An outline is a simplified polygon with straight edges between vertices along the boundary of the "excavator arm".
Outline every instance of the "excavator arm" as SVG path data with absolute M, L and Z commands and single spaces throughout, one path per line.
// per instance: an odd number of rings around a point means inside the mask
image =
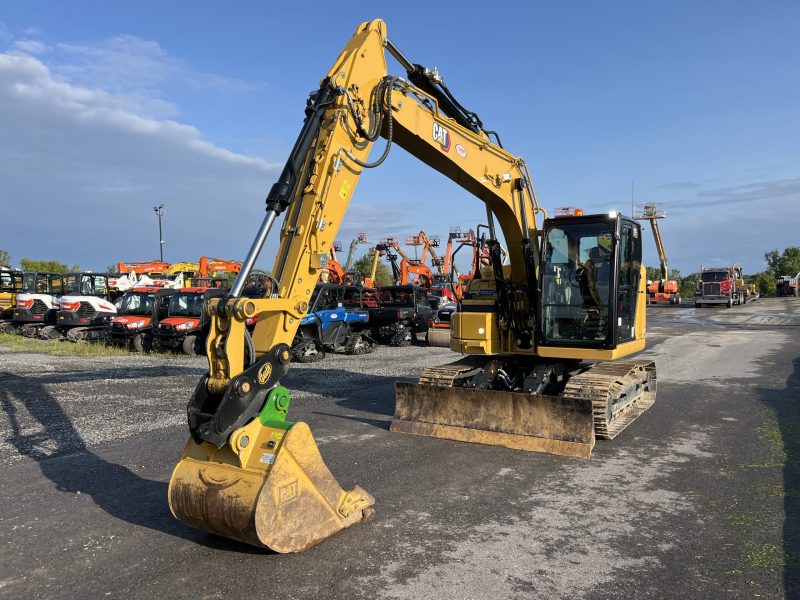
M 182 521 L 215 533 L 282 552 L 299 551 L 366 517 L 374 499 L 360 488 L 344 493 L 325 467 L 306 424 L 286 422 L 289 394 L 279 384 L 290 364 L 290 346 L 310 300 L 324 258 L 329 253 L 361 174 L 367 169 L 381 165 L 395 143 L 484 202 L 492 234 L 489 241 L 497 289 L 500 349 L 531 348 L 538 254 L 537 203 L 524 161 L 501 148 L 495 133 L 485 130 L 478 116 L 462 108 L 435 71 L 410 63 L 389 40 L 382 20 L 361 24 L 307 103 L 303 126 L 286 164 L 266 198 L 266 214 L 229 295 L 209 301 L 211 321 L 207 344 L 208 374 L 200 380 L 187 408 L 191 437 L 170 482 L 169 500 L 173 513 Z M 283 214 L 280 243 L 272 271 L 273 284 L 269 298 L 242 298 L 243 287 L 273 226 Z M 510 266 L 505 273 L 494 227 L 496 218 L 510 252 Z M 388 75 L 386 49 L 406 68 L 407 78 Z M 386 140 L 379 156 L 370 161 L 371 148 L 380 136 Z M 260 316 L 252 336 L 246 329 L 247 321 Z

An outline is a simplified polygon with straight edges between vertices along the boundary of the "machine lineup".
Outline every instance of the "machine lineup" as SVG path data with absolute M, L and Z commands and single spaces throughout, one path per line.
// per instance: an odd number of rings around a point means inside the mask
M 597 439 L 612 439 L 655 403 L 657 370 L 653 362 L 628 358 L 645 348 L 646 304 L 682 302 L 679 285 L 670 276 L 658 222 L 667 215 L 663 204 L 634 205 L 632 219 L 617 213 L 586 215 L 576 208 L 557 209 L 551 218 L 539 204 L 525 160 L 504 150 L 498 133 L 489 129 L 451 93 L 438 71 L 411 62 L 388 38 L 383 20 L 362 23 L 309 99 L 301 131 L 281 175 L 266 197 L 266 216 L 244 262 L 202 258 L 196 263 L 118 263 L 118 275 L 84 272 L 65 274 L 0 271 L 0 331 L 53 339 L 102 340 L 140 351 L 174 349 L 208 355 L 208 371 L 198 383 L 187 406 L 190 437 L 169 482 L 168 503 L 174 516 L 190 526 L 279 552 L 299 552 L 370 516 L 376 500 L 360 486 L 345 492 L 323 461 L 308 424 L 287 421 L 291 393 L 279 383 L 292 362 L 320 361 L 328 352 L 367 353 L 377 344 L 409 345 L 424 333 L 429 344 L 448 347 L 455 353 L 452 362 L 424 370 L 417 384 L 396 383 L 396 408 L 390 431 L 577 457 L 589 458 Z M 344 263 L 338 262 L 344 246 L 334 240 L 361 175 L 387 159 L 396 144 L 485 203 L 486 223 L 450 230 L 443 250 L 440 238 L 421 231 L 400 243 L 397 237 L 382 239 L 369 251 L 371 271 L 360 275 L 353 270 L 358 245 L 369 244 L 366 233 L 352 239 Z M 736 265 L 702 269 L 694 299 L 696 306 L 744 304 L 758 296 Z M 642 219 L 650 222 L 660 261 L 660 279 L 648 282 L 642 259 Z M 270 272 L 253 269 L 268 235 L 282 214 L 279 248 Z M 382 258 L 391 266 L 394 284 L 378 285 L 377 268 Z M 786 276 L 779 287 L 781 295 L 797 295 L 797 277 Z M 464 248 L 470 255 L 470 272 L 460 273 L 455 259 Z M 403 77 L 389 74 L 387 52 L 405 70 Z M 385 145 L 376 159 L 370 152 L 380 137 Z M 416 247 L 420 257 L 412 259 L 402 246 Z

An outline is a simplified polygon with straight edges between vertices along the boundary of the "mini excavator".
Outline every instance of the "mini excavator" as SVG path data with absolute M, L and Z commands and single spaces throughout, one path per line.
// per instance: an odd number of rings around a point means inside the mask
M 426 369 L 418 384 L 397 383 L 393 431 L 588 458 L 597 437 L 612 439 L 655 401 L 655 366 L 648 360 L 620 360 L 645 348 L 645 284 L 639 223 L 615 213 L 548 218 L 537 202 L 525 162 L 502 147 L 499 136 L 457 101 L 437 71 L 411 62 L 388 38 L 383 20 L 361 24 L 307 102 L 303 126 L 284 169 L 266 197 L 266 214 L 229 295 L 209 300 L 208 371 L 199 382 L 187 406 L 190 437 L 170 480 L 168 496 L 173 515 L 191 526 L 278 552 L 299 552 L 370 516 L 375 499 L 360 486 L 345 492 L 324 463 L 307 423 L 287 421 L 290 392 L 279 384 L 290 364 L 290 345 L 308 305 L 323 261 L 328 255 L 362 172 L 383 164 L 395 144 L 462 187 L 487 205 L 489 265 L 469 285 L 453 323 L 450 348 L 465 357 L 450 364 Z M 284 213 L 269 297 L 243 298 L 242 289 L 274 223 Z M 405 78 L 388 74 L 386 51 L 405 69 Z M 506 243 L 510 264 L 502 265 L 498 226 Z M 370 160 L 371 147 L 381 136 L 386 142 L 378 157 Z M 246 328 L 247 320 L 260 315 L 252 335 Z

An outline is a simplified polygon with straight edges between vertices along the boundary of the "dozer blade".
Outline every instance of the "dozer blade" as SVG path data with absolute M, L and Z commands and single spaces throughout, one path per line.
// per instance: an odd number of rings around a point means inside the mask
M 450 329 L 429 327 L 427 334 L 427 341 L 429 346 L 438 347 L 443 347 L 450 348 L 451 331 Z
M 190 439 L 170 481 L 169 492 L 169 506 L 175 517 L 187 524 L 216 534 L 281 553 L 298 552 L 311 547 L 337 532 L 361 521 L 372 513 L 373 497 L 358 486 L 348 493 L 343 490 L 323 461 L 309 428 L 305 423 L 284 424 L 289 428 L 264 426 L 256 421 L 244 428 L 246 434 L 256 434 L 248 439 L 249 459 L 241 461 L 228 445 L 219 450 L 207 443 L 199 445 Z M 241 447 L 241 434 L 236 443 Z M 249 443 L 255 437 L 255 446 Z
M 589 458 L 595 442 L 594 426 L 591 400 L 457 387 L 412 384 L 397 382 L 396 387 L 396 399 L 395 416 L 390 427 L 391 431 L 477 443 L 501 446 L 515 449 L 584 458 Z

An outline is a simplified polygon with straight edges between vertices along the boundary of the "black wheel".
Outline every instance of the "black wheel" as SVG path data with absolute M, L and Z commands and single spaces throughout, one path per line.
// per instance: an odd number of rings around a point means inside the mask
M 297 362 L 304 363 L 310 363 L 317 362 L 325 358 L 325 352 L 313 339 L 303 337 L 292 347 L 292 359 Z
M 182 344 L 182 349 L 185 354 L 190 355 L 195 355 L 200 353 L 200 341 L 197 335 L 187 335 Z
M 733 299 L 728 299 L 726 306 L 729 309 L 733 307 Z
M 698 302 L 695 302 L 695 308 L 702 308 L 703 306 L 703 304 Z
M 39 335 L 45 339 L 55 340 L 59 340 L 63 337 L 61 332 L 53 326 L 43 328 Z
M 682 299 L 680 293 L 675 293 L 677 294 L 673 295 L 674 303 L 675 305 L 679 305 L 682 303 Z
M 389 343 L 390 346 L 401 347 L 411 345 L 414 337 L 411 328 L 404 326 L 400 326 L 397 330 L 391 337 Z
M 22 326 L 20 332 L 24 337 L 29 338 L 36 338 L 38 333 L 39 327 L 33 324 L 27 324 Z
M 374 345 L 371 340 L 370 340 L 359 333 L 353 333 L 348 339 L 345 346 L 345 352 L 348 354 L 357 355 L 361 355 L 373 352 L 374 350 Z
M 152 337 L 146 333 L 139 333 L 133 338 L 132 343 L 132 348 L 134 352 L 148 353 L 152 350 Z
M 5 334 L 9 334 L 14 333 L 15 329 L 13 325 L 10 321 L 2 321 L 0 324 L 0 333 Z

